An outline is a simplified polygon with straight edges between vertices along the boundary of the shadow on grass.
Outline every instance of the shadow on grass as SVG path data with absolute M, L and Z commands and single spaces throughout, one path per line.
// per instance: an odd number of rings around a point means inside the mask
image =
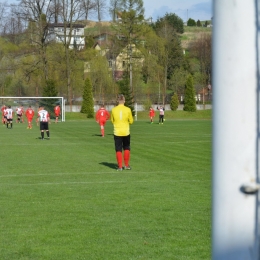
M 91 136 L 95 136 L 100 137 L 103 135 L 99 134 L 94 134 Z M 113 136 L 115 134 L 105 134 L 105 136 Z
M 117 164 L 114 163 L 102 162 L 100 164 L 110 168 L 112 169 L 116 169 L 118 167 Z

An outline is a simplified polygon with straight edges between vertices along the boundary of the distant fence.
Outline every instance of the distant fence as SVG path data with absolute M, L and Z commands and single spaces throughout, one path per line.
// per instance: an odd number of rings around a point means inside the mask
M 68 112 L 80 112 L 81 109 L 81 105 L 71 105 L 73 106 L 66 105 L 65 107 L 65 111 Z M 197 110 L 205 110 L 212 109 L 212 105 L 210 104 L 204 104 L 206 105 L 200 104 L 196 104 Z M 134 105 L 135 110 L 137 107 L 137 111 L 145 111 L 144 105 L 140 104 L 141 105 L 137 104 L 138 105 Z M 115 105 L 106 105 L 105 108 L 109 111 L 111 111 L 114 106 Z M 165 108 L 165 110 L 171 110 L 169 104 L 168 104 L 164 106 Z M 101 106 L 95 105 L 94 108 L 95 113 L 100 107 Z M 177 110 L 183 110 L 183 106 L 185 105 L 179 105 Z M 157 107 L 157 105 L 152 105 L 152 106 L 155 110 Z

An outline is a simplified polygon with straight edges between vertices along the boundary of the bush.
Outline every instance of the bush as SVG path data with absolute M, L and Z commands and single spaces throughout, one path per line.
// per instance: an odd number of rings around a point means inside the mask
M 83 100 L 81 110 L 80 112 L 86 114 L 87 116 L 87 118 L 94 118 L 94 103 L 93 99 L 92 86 L 89 78 L 86 78 L 85 83 L 83 95 Z
M 192 112 L 196 112 L 196 106 L 195 91 L 193 82 L 193 78 L 192 75 L 189 75 L 187 79 L 185 87 L 185 91 L 184 96 L 185 94 L 184 101 L 184 106 L 183 110 L 186 111 Z
M 174 93 L 174 94 L 171 99 L 171 103 L 170 104 L 171 110 L 176 111 L 179 105 L 179 101 L 178 98 L 177 93 Z

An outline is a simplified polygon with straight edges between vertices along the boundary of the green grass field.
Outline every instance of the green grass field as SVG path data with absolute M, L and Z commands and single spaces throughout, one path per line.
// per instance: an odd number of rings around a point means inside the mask
M 14 124 L 13 130 L 8 130 L 3 125 L 0 129 L 1 155 L 0 192 L 0 231 L 0 260 L 45 260 L 106 259 L 110 260 L 139 259 L 146 260 L 163 259 L 211 259 L 211 119 L 172 119 L 169 115 L 164 125 L 150 124 L 148 118 L 136 121 L 131 127 L 131 171 L 117 172 L 113 138 L 113 130 L 111 122 L 107 121 L 105 138 L 101 138 L 99 127 L 94 120 L 85 120 L 79 113 L 74 117 L 68 112 L 66 122 L 50 125 L 51 140 L 38 140 L 40 133 L 36 126 L 31 130 L 26 130 L 26 124 Z

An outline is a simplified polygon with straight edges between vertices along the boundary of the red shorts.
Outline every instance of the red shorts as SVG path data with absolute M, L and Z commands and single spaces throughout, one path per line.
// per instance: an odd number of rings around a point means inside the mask
M 106 122 L 106 120 L 104 119 L 100 119 L 99 122 L 100 127 L 101 126 L 105 126 Z

